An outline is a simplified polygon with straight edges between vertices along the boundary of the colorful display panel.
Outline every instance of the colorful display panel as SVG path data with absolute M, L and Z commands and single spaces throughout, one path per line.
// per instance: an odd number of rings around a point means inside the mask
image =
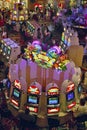
M 21 101 L 22 103 L 21 99 L 22 95 L 22 91 L 21 84 L 19 80 L 15 80 L 13 84 L 13 88 L 11 97 L 10 102 L 10 103 L 14 108 L 19 109 L 20 107 Z
M 66 96 L 67 102 L 73 100 L 75 97 L 75 95 L 73 91 L 70 91 L 70 92 L 66 94 Z
M 21 94 L 20 89 L 19 91 L 16 87 L 15 89 L 14 87 L 12 95 L 13 96 L 18 99 L 20 98 Z
M 50 116 L 58 115 L 58 113 L 60 109 L 60 105 L 59 94 L 59 90 L 58 86 L 54 83 L 49 83 L 47 86 L 47 115 Z
M 53 68 L 59 70 L 66 70 L 66 64 L 70 62 L 69 61 L 67 57 L 67 54 L 64 53 L 66 49 L 66 48 L 64 45 L 62 49 L 61 45 L 62 47 L 62 43 L 60 46 L 54 46 L 50 48 L 47 52 L 42 51 L 42 47 L 40 43 L 40 45 L 38 44 L 34 44 L 29 45 L 25 50 L 25 54 L 24 57 L 27 59 L 29 59 L 35 62 L 40 66 L 44 68 Z
M 27 103 L 26 107 L 30 110 L 30 113 L 37 115 L 38 111 L 39 101 L 41 90 L 41 86 L 38 82 L 34 82 L 28 87 L 27 94 L 28 92 L 27 97 L 27 102 L 26 105 Z
M 75 86 L 74 83 L 68 80 L 65 80 L 62 84 L 61 88 L 60 101 L 61 105 L 62 103 L 61 109 L 63 112 L 65 111 L 69 112 L 67 111 L 71 111 L 71 110 L 76 104 L 75 90 Z

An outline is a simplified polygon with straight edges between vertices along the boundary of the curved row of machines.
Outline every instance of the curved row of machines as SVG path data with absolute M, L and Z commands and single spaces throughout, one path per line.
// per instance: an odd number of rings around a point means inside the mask
M 22 88 L 21 84 L 19 80 L 15 80 L 11 86 L 11 91 L 7 91 L 9 90 L 7 88 L 6 95 L 8 95 L 9 103 L 13 108 L 16 108 L 17 112 L 25 107 L 29 108 L 29 109 L 31 113 L 32 114 L 36 115 L 40 117 L 44 117 L 44 115 L 51 116 L 60 115 L 61 112 L 68 112 L 72 110 L 72 108 L 78 104 L 79 104 L 80 98 L 80 96 L 82 92 L 82 86 L 78 79 L 77 81 L 78 83 L 77 85 L 76 82 L 73 82 L 69 80 L 66 80 L 62 83 L 61 90 L 60 89 L 56 83 L 49 83 L 46 87 L 46 91 L 44 92 L 42 92 L 42 85 L 37 82 L 36 81 L 31 83 L 28 87 L 27 92 L 24 92 L 22 89 Z M 72 79 L 73 81 L 75 78 L 75 74 Z

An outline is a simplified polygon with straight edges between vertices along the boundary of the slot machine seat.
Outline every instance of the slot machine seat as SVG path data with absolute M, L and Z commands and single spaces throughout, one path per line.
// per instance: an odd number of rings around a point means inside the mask
M 76 117 L 75 119 L 77 123 L 77 128 L 80 129 L 82 128 L 82 130 L 86 128 L 85 123 L 87 120 L 87 114 L 83 114 L 83 115 Z
M 29 128 L 29 129 L 34 130 L 36 128 L 37 128 L 36 122 L 37 118 L 35 115 L 35 120 L 33 121 L 28 121 L 27 119 L 21 118 L 19 119 L 20 125 L 19 127 L 23 130 L 25 130 Z
M 58 119 L 48 118 L 48 121 L 49 129 L 56 128 L 60 127 L 59 126 L 59 120 Z
M 12 114 L 10 110 L 6 108 L 6 109 L 1 110 L 1 118 L 8 118 L 12 116 Z

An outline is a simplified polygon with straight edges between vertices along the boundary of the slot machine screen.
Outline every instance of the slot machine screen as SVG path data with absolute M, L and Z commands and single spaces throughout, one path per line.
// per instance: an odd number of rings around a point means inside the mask
M 13 96 L 18 99 L 20 98 L 21 94 L 21 93 L 18 89 L 14 88 L 13 91 L 12 97 Z
M 80 93 L 82 92 L 82 85 L 80 83 L 77 88 L 79 94 Z
M 7 49 L 6 45 L 4 48 L 4 52 L 6 53 Z
M 1 44 L 1 48 L 3 51 L 4 45 L 4 44 Z
M 7 52 L 9 56 L 11 53 L 11 49 L 8 49 L 8 52 Z
M 48 105 L 55 105 L 59 104 L 59 98 L 57 97 L 49 97 L 47 103 L 48 101 Z
M 38 104 L 38 97 L 34 95 L 29 95 L 27 98 L 27 102 L 33 104 Z
M 66 97 L 67 101 L 70 101 L 74 99 L 75 97 L 75 95 L 73 91 L 70 91 L 70 92 L 66 94 Z

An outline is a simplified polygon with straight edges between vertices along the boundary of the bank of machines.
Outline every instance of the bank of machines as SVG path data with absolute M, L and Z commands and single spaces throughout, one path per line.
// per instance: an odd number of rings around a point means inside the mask
M 79 104 L 80 102 L 81 95 L 83 91 L 83 86 L 81 82 L 81 75 L 80 75 L 77 73 L 72 76 L 72 80 L 75 85 L 75 91 L 76 103 Z
M 28 20 L 28 11 L 25 7 L 24 5 L 26 5 L 19 2 L 16 2 L 14 5 L 13 10 L 11 12 L 10 19 L 13 21 L 19 22 L 20 21 Z
M 27 95 L 27 101 L 26 106 L 30 111 L 31 114 L 33 114 L 37 115 L 38 113 L 39 102 L 41 93 L 41 89 L 42 89 L 41 85 L 37 82 L 33 82 L 28 86 Z
M 50 116 L 58 115 L 58 113 L 60 110 L 60 92 L 59 88 L 56 83 L 50 83 L 46 86 L 47 100 L 47 115 Z
M 41 30 L 41 26 L 34 20 L 32 21 L 26 21 L 27 29 L 27 33 L 34 38 L 37 38 L 37 31 L 39 27 Z
M 19 47 L 18 43 L 15 42 L 9 38 L 5 38 L 6 39 L 2 39 L 0 42 L 0 51 L 3 56 L 10 62 L 16 60 L 17 60 L 17 56 L 21 53 L 20 45 Z
M 70 28 L 64 28 L 64 32 L 62 32 L 61 41 L 69 47 L 69 46 L 74 45 L 79 45 L 79 40 L 77 31 L 75 31 L 69 27 Z
M 13 83 L 13 87 L 10 99 L 10 105 L 17 109 L 17 110 L 22 109 L 27 99 L 27 95 L 26 92 L 23 92 L 21 84 L 19 80 L 15 80 Z
M 60 101 L 61 111 L 66 112 L 72 111 L 71 110 L 76 104 L 75 91 L 75 85 L 72 81 L 68 80 L 65 80 L 62 84 L 61 88 Z

